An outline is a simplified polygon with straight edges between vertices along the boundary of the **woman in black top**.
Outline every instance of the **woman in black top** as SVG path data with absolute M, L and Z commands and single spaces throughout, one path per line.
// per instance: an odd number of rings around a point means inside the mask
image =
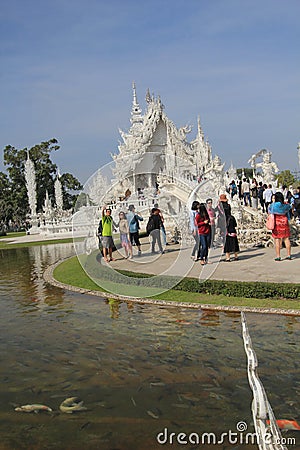
M 157 208 L 153 208 L 147 225 L 147 230 L 152 239 L 151 246 L 151 252 L 155 254 L 155 248 L 156 242 L 158 245 L 159 251 L 162 255 L 164 253 L 161 241 L 160 230 L 162 226 L 162 221 L 160 215 L 160 210 Z
M 228 205 L 229 207 L 226 211 L 226 236 L 224 248 L 224 253 L 226 254 L 226 258 L 225 260 L 226 262 L 230 262 L 230 254 L 234 252 L 234 260 L 238 260 L 239 244 L 238 245 L 237 231 L 236 229 L 237 225 L 235 217 L 231 214 L 231 209 L 230 205 Z

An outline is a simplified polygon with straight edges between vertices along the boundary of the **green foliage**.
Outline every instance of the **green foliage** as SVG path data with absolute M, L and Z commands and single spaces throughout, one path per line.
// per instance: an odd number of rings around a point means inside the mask
M 74 191 L 78 191 L 83 189 L 83 187 L 81 183 L 72 174 L 68 173 L 64 173 L 60 178 L 60 179 L 62 185 L 63 197 L 63 205 L 64 209 L 69 209 L 74 208 L 78 197 L 78 194 L 74 194 Z
M 281 171 L 278 175 L 277 173 L 276 179 L 278 180 L 278 185 L 280 186 L 285 185 L 288 187 L 296 182 L 296 180 L 294 176 L 290 171 L 291 170 L 283 170 L 285 171 Z
M 23 221 L 29 212 L 29 208 L 24 171 L 28 153 L 35 167 L 37 190 L 37 211 L 41 213 L 45 199 L 47 190 L 50 199 L 54 205 L 55 192 L 54 191 L 54 184 L 57 174 L 57 165 L 51 161 L 51 152 L 58 150 L 60 148 L 55 138 L 49 140 L 36 145 L 28 150 L 27 148 L 19 150 L 10 145 L 6 146 L 4 150 L 4 164 L 7 168 L 8 176 L 0 171 L 0 220 L 6 223 L 10 220 L 17 221 Z M 80 183 L 70 172 L 62 175 L 61 179 L 63 195 L 63 200 L 65 209 L 69 209 L 73 207 L 77 197 L 75 191 L 83 188 Z
M 207 280 L 201 283 L 200 284 L 198 279 L 188 277 L 181 280 L 173 289 L 187 292 L 200 293 L 214 295 L 223 295 L 233 297 L 239 297 L 265 299 L 269 298 L 273 299 L 275 298 L 296 299 L 300 298 L 300 284 L 253 282 L 219 281 L 221 280 Z M 128 277 L 143 278 L 151 278 L 153 275 L 122 271 L 118 271 Z M 173 277 L 159 277 L 157 286 L 167 286 L 173 284 Z M 130 283 L 130 278 L 126 282 Z M 172 278 L 172 282 L 170 282 L 170 278 Z
M 6 223 L 9 219 L 13 212 L 12 192 L 11 188 L 11 184 L 9 179 L 5 173 L 1 172 L 0 173 L 0 222 L 2 222 Z
M 74 205 L 76 211 L 79 211 L 82 206 L 87 206 L 89 201 L 91 205 L 92 204 L 93 204 L 90 199 L 88 194 L 82 192 L 77 196 L 76 201 L 76 205 Z
M 173 289 L 177 290 L 181 290 L 190 292 L 194 292 L 210 294 L 224 295 L 234 297 L 256 298 L 260 299 L 275 298 L 298 299 L 300 298 L 300 286 L 296 284 L 280 283 L 250 282 L 223 281 L 215 280 L 208 280 L 200 284 L 197 279 L 189 278 L 185 278 Z
M 251 179 L 253 178 L 253 169 L 251 168 L 241 168 L 237 169 L 237 174 L 240 179 L 242 178 L 242 173 L 244 172 L 245 177 Z
M 51 151 L 60 149 L 55 138 L 37 145 L 36 145 L 29 150 L 26 148 L 19 150 L 9 145 L 4 148 L 4 165 L 7 166 L 7 169 L 14 193 L 13 199 L 15 209 L 18 210 L 18 215 L 25 216 L 28 211 L 28 203 L 24 171 L 25 163 L 27 159 L 27 152 L 30 158 L 34 163 L 36 176 L 36 182 L 38 187 L 37 194 L 37 211 L 41 211 L 47 190 L 50 198 L 54 199 L 54 188 L 53 179 L 57 170 L 57 166 L 51 161 L 50 156 Z

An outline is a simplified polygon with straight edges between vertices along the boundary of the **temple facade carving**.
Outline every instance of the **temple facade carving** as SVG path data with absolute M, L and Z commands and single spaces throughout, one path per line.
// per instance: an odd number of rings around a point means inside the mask
M 150 95 L 149 89 L 146 94 L 147 107 L 144 116 L 137 99 L 135 84 L 133 82 L 133 98 L 131 114 L 131 128 L 126 132 L 119 130 L 122 141 L 118 145 L 119 154 L 112 155 L 115 166 L 113 173 L 121 186 L 125 185 L 132 193 L 142 191 L 146 189 L 154 189 L 161 187 L 163 179 L 186 180 L 196 183 L 206 176 L 216 181 L 216 186 L 219 190 L 223 183 L 224 166 L 218 156 L 212 157 L 212 148 L 204 136 L 199 117 L 197 123 L 197 133 L 194 140 L 188 141 L 187 137 L 192 132 L 192 127 L 188 125 L 177 128 L 172 120 L 167 117 L 164 106 L 159 96 Z

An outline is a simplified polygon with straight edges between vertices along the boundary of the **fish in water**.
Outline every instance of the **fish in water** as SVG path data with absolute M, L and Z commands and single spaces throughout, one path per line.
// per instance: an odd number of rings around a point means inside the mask
M 155 419 L 159 419 L 159 415 L 154 413 L 153 411 L 149 410 L 148 409 L 147 413 L 149 416 Z
M 71 397 L 64 400 L 59 407 L 60 410 L 65 413 L 70 413 L 87 410 L 87 408 L 83 406 L 83 401 L 81 400 L 77 397 Z
M 33 412 L 37 413 L 41 411 L 53 412 L 51 411 L 53 410 L 49 407 L 41 404 L 27 404 L 29 405 L 25 405 L 18 407 L 15 408 L 15 411 L 20 412 L 25 412 L 29 413 Z
M 280 420 L 276 420 L 276 422 L 279 428 L 283 430 L 300 430 L 300 426 L 297 422 L 296 420 L 278 419 Z M 270 421 L 268 420 L 266 421 L 269 426 L 270 422 Z

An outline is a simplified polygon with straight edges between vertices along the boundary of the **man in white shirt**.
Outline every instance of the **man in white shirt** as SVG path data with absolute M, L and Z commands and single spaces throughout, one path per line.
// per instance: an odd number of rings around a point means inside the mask
M 251 202 L 250 191 L 250 184 L 245 177 L 244 179 L 243 177 L 243 182 L 241 187 L 241 191 L 244 201 L 244 205 L 247 206 L 248 206 L 248 202 L 250 207 L 252 206 Z
M 266 213 L 267 211 L 268 213 L 268 208 L 270 204 L 272 201 L 272 196 L 274 192 L 270 183 L 267 188 L 267 189 L 264 190 L 263 194 L 263 198 L 265 202 Z

